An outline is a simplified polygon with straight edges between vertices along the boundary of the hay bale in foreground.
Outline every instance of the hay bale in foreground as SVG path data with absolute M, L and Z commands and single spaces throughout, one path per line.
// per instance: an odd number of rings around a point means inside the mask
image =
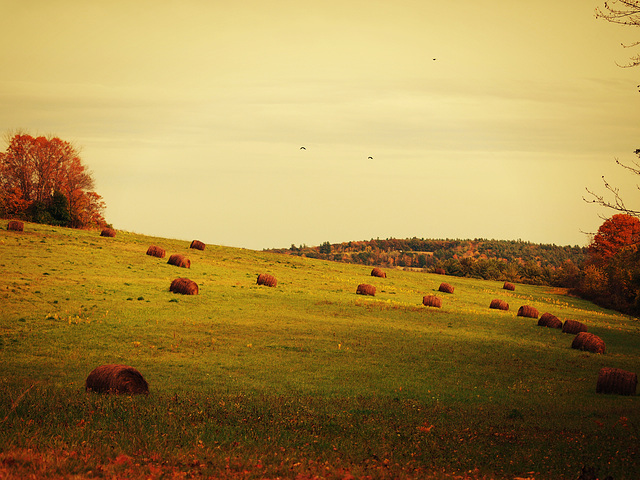
M 454 287 L 451 285 L 447 283 L 441 283 L 441 284 L 439 287 L 439 291 L 441 292 L 453 294 L 454 292 Z
M 257 283 L 258 285 L 262 285 L 270 287 L 276 287 L 277 285 L 277 279 L 273 276 L 269 274 L 259 274 L 259 275 L 257 279 Z
M 371 272 L 371 276 L 382 278 L 386 278 L 386 272 L 385 272 L 381 269 L 377 267 L 375 267 Z
M 359 284 L 357 288 L 356 294 L 365 295 L 375 296 L 376 291 L 376 287 L 372 285 L 366 284 Z
M 637 379 L 637 374 L 617 368 L 603 367 L 599 372 L 597 381 L 596 390 L 597 393 L 610 393 L 624 395 L 635 395 L 638 380 Z
M 126 365 L 112 364 L 107 364 L 96 367 L 88 376 L 85 383 L 85 390 L 88 392 L 124 394 L 149 394 L 149 389 L 148 384 L 139 371 L 132 367 Z
M 538 326 L 542 326 L 550 328 L 554 328 L 561 329 L 562 327 L 562 321 L 560 320 L 554 315 L 550 313 L 543 313 L 540 318 L 538 322 Z
M 578 321 L 572 320 L 566 320 L 562 327 L 562 333 L 577 334 L 581 332 L 587 332 L 587 328 L 586 325 Z
M 523 305 L 518 309 L 517 316 L 519 316 L 537 319 L 539 315 L 539 313 L 537 309 L 531 306 L 525 305 Z
M 152 245 L 148 247 L 148 249 L 145 255 L 153 256 L 159 258 L 164 258 L 166 254 L 166 251 L 162 248 L 158 246 L 154 245 Z
M 24 231 L 24 223 L 20 221 L 14 220 L 13 221 L 9 221 L 7 225 L 7 230 L 10 231 L 17 231 L 21 232 Z
M 190 245 L 191 250 L 192 249 L 195 249 L 203 251 L 205 250 L 205 244 L 202 242 L 197 240 L 193 240 Z
M 491 301 L 489 308 L 493 309 L 506 310 L 504 311 L 509 310 L 509 306 L 507 302 L 503 300 L 495 299 Z
M 172 281 L 169 289 L 171 292 L 186 295 L 198 295 L 199 291 L 197 283 L 187 278 L 177 278 Z
M 577 349 L 593 353 L 600 354 L 605 354 L 605 342 L 599 337 L 591 333 L 585 332 L 580 332 L 574 338 L 571 346 L 573 349 Z
M 114 237 L 116 236 L 116 232 L 114 229 L 110 228 L 105 228 L 103 229 L 102 230 L 100 236 L 105 237 Z
M 175 254 L 171 255 L 167 263 L 171 265 L 172 265 L 184 268 L 190 268 L 190 260 L 184 256 L 180 254 Z
M 432 307 L 441 308 L 442 304 L 442 299 L 434 295 L 428 295 L 423 297 L 423 305 L 426 306 Z
M 515 285 L 509 282 L 504 282 L 503 289 L 511 291 L 514 291 L 515 289 Z

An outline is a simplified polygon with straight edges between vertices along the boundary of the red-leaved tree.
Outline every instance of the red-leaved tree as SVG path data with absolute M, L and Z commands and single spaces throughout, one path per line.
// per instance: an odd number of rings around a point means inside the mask
M 588 253 L 590 257 L 590 262 L 599 265 L 603 265 L 609 262 L 612 257 L 625 247 L 636 244 L 640 241 L 640 220 L 633 216 L 625 214 L 617 214 L 609 218 L 600 226 L 591 243 L 588 247 Z
M 66 198 L 68 213 L 64 221 L 65 225 L 80 228 L 95 226 L 102 226 L 106 223 L 102 215 L 105 206 L 100 196 L 93 191 L 94 183 L 93 178 L 82 163 L 79 153 L 73 145 L 56 137 L 35 137 L 22 133 L 18 133 L 8 138 L 8 146 L 5 152 L 0 152 L 0 213 L 6 217 L 15 217 L 43 223 L 52 223 L 56 220 L 50 212 L 58 212 L 61 208 L 51 209 L 55 196 L 61 194 Z

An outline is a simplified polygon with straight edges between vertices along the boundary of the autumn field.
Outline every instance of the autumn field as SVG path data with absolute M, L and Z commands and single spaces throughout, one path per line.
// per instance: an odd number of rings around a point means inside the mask
M 192 239 L 171 240 L 118 231 L 116 238 L 101 237 L 97 231 L 68 229 L 27 223 L 23 232 L 9 232 L 1 221 L 0 234 L 0 478 L 362 478 L 577 479 L 584 467 L 616 479 L 640 479 L 640 406 L 637 396 L 596 394 L 597 372 L 605 366 L 640 372 L 640 322 L 547 287 L 516 285 L 515 291 L 504 290 L 498 282 L 387 269 L 387 278 L 370 277 L 371 267 L 210 245 L 203 251 L 188 248 Z M 135 366 L 149 383 L 150 394 L 132 396 L 85 393 L 84 382 L 91 369 L 110 362 Z M 522 304 L 584 323 L 607 344 L 603 355 L 571 349 L 573 335 L 538 326 L 535 319 L 515 316 Z M 187 277 L 199 284 L 198 296 L 171 294 L 169 286 L 176 277 Z M 190 269 L 168 265 L 167 258 L 177 252 L 191 259 Z M 256 285 L 258 274 L 271 273 L 279 281 L 275 288 Z M 422 298 L 431 293 L 442 298 L 442 308 L 423 307 Z M 355 295 L 360 282 L 376 286 L 376 296 Z M 149 245 L 159 245 L 168 252 L 164 259 L 145 255 Z M 508 301 L 509 311 L 488 309 L 493 298 Z M 454 294 L 437 292 L 441 281 L 452 284 Z

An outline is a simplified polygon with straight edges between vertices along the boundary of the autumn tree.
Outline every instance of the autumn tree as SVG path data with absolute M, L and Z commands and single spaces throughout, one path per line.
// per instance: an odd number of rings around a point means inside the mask
M 640 220 L 633 216 L 625 214 L 616 214 L 604 222 L 599 228 L 587 250 L 589 257 L 588 263 L 593 263 L 599 265 L 607 264 L 611 259 L 615 255 L 624 248 L 640 242 Z
M 94 180 L 83 164 L 76 148 L 69 143 L 56 137 L 33 137 L 23 132 L 8 137 L 8 149 L 4 152 L 0 152 L 0 213 L 6 217 L 15 217 L 42 223 L 52 223 L 79 228 L 105 225 L 102 215 L 104 204 L 100 196 L 94 192 Z

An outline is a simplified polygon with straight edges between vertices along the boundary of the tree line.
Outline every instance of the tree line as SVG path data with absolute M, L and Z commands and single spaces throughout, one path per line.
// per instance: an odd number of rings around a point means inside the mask
M 83 164 L 78 151 L 72 144 L 57 137 L 32 136 L 22 132 L 7 136 L 8 147 L 5 152 L 0 152 L 0 218 L 15 218 L 33 222 L 80 228 L 98 227 L 106 224 L 102 213 L 105 207 L 103 200 L 94 190 L 94 181 L 90 173 Z
M 289 249 L 278 249 L 273 251 L 289 254 L 334 261 L 392 268 L 414 269 L 428 272 L 490 280 L 501 280 L 522 283 L 559 286 L 574 288 L 577 284 L 580 274 L 580 266 L 584 261 L 587 249 L 577 246 L 561 246 L 531 243 L 520 240 L 514 241 L 479 239 L 470 240 L 450 239 L 423 239 L 414 237 L 409 239 L 373 239 L 366 241 L 356 241 L 334 244 L 327 242 L 314 247 L 292 245 Z

